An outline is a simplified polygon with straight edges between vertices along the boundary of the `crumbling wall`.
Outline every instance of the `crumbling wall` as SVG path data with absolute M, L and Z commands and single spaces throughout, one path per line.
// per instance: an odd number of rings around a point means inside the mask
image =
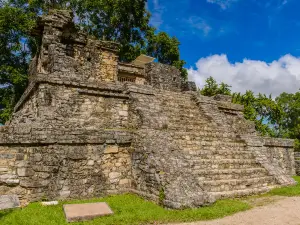
M 22 202 L 46 199 L 84 198 L 98 196 L 107 193 L 111 193 L 120 192 L 122 189 L 131 187 L 131 162 L 130 149 L 131 135 L 125 132 L 74 129 L 70 130 L 59 130 L 25 126 L 18 127 L 5 127 L 1 129 L 0 144 L 0 163 L 1 167 L 0 178 L 0 194 L 17 194 L 21 198 Z
M 41 38 L 41 45 L 38 54 L 33 60 L 32 64 L 30 68 L 32 78 L 37 74 L 49 74 L 61 72 L 75 76 L 79 76 L 89 81 L 112 81 L 116 80 L 118 68 L 118 58 L 117 54 L 119 45 L 111 42 L 103 42 L 96 40 L 88 39 L 87 35 L 76 27 L 72 21 L 73 17 L 72 12 L 66 11 L 60 11 L 58 14 L 57 11 L 53 11 L 46 16 L 41 18 L 35 31 L 36 35 Z
M 294 156 L 295 162 L 295 171 L 297 175 L 300 175 L 300 152 L 295 152 Z
M 118 81 L 125 82 L 123 81 L 129 80 L 134 83 L 142 85 L 146 84 L 145 83 L 145 69 L 144 67 L 131 64 L 127 63 L 119 63 L 118 66 Z
M 174 67 L 158 63 L 149 63 L 145 65 L 146 84 L 153 86 L 154 88 L 167 90 L 174 91 L 181 91 L 182 80 L 181 78 L 180 71 Z
M 43 123 L 43 127 L 65 127 L 106 128 L 123 128 L 128 126 L 127 117 L 128 119 L 128 97 L 121 98 L 117 98 L 113 95 L 109 97 L 109 93 L 91 90 L 84 86 L 78 87 L 44 83 L 39 83 L 34 94 L 34 98 L 32 98 L 18 111 L 14 114 L 14 118 L 10 123 L 15 125 L 25 123 Z

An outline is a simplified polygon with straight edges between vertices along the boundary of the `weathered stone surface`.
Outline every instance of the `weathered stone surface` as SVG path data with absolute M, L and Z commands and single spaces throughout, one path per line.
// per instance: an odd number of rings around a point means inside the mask
M 72 222 L 90 220 L 97 217 L 109 215 L 113 214 L 113 212 L 107 204 L 103 202 L 99 202 L 101 203 L 96 203 L 76 204 L 63 205 L 65 215 L 68 222 Z
M 294 153 L 295 165 L 295 171 L 297 175 L 300 175 L 300 152 L 296 152 Z
M 113 146 L 107 146 L 104 151 L 105 155 L 106 154 L 118 153 L 119 151 L 119 147 L 115 145 Z
M 295 174 L 295 166 L 292 140 L 267 138 L 260 137 L 256 132 L 254 123 L 244 119 L 243 106 L 231 103 L 230 97 L 219 95 L 214 98 L 199 95 L 193 82 L 182 82 L 179 71 L 175 67 L 154 63 L 142 67 L 117 62 L 117 53 L 118 45 L 110 42 L 91 40 L 81 31 L 77 30 L 72 24 L 72 14 L 65 11 L 53 11 L 41 19 L 37 34 L 42 34 L 39 54 L 33 60 L 30 67 L 31 74 L 28 88 L 16 106 L 13 117 L 7 125 L 0 127 L 0 194 L 17 194 L 22 201 L 38 201 L 45 197 L 49 199 L 89 198 L 109 193 L 121 193 L 131 191 L 173 208 L 197 207 L 211 203 L 218 199 L 262 193 L 268 191 L 272 186 L 291 185 L 295 183 L 290 176 Z M 128 80 L 123 80 L 124 76 L 129 76 Z M 296 156 L 296 165 L 300 164 Z
M 15 208 L 20 206 L 20 202 L 18 196 L 16 195 L 0 195 L 0 210 L 7 209 Z

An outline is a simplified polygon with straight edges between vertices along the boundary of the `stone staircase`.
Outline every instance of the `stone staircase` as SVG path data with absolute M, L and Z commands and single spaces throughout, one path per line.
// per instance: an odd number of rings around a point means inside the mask
M 182 160 L 191 168 L 190 174 L 195 177 L 203 191 L 215 197 L 216 199 L 249 195 L 262 193 L 268 191 L 274 186 L 276 186 L 276 179 L 257 160 L 255 154 L 251 151 L 247 150 L 246 143 L 237 139 L 235 134 L 222 118 L 222 116 L 216 105 L 210 105 L 206 104 L 204 109 L 199 108 L 199 102 L 195 102 L 194 97 L 189 94 L 178 93 L 175 98 L 173 92 L 171 98 L 167 95 L 161 96 L 164 100 L 164 112 L 168 119 L 168 130 L 173 133 L 174 140 L 183 152 Z M 213 121 L 212 118 L 218 118 Z

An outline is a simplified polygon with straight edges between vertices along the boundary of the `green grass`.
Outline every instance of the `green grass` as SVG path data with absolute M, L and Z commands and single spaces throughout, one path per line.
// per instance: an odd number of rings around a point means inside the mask
M 123 195 L 109 196 L 109 197 L 86 200 L 64 201 L 55 206 L 41 206 L 40 203 L 32 203 L 28 206 L 22 209 L 16 209 L 12 210 L 0 211 L 0 224 L 11 225 L 60 225 L 67 224 L 62 208 L 63 204 L 76 203 L 99 202 L 107 202 L 114 212 L 114 215 L 99 218 L 89 221 L 78 223 L 71 223 L 75 225 L 81 224 L 92 225 L 131 225 L 168 223 L 177 222 L 186 222 L 215 219 L 220 218 L 242 211 L 246 210 L 251 208 L 251 204 L 243 199 L 225 200 L 221 200 L 210 206 L 198 208 L 199 209 L 171 210 L 166 209 L 150 201 L 147 201 L 133 194 L 125 194 Z M 268 193 L 260 196 L 248 197 L 248 199 L 255 198 L 263 198 L 267 196 L 272 196 L 276 195 L 285 196 L 300 196 L 300 176 L 293 178 L 299 183 L 294 186 L 274 189 Z
M 292 177 L 297 181 L 297 185 L 293 186 L 280 188 L 276 188 L 270 191 L 267 195 L 271 195 L 288 196 L 300 196 L 300 176 L 294 176 L 296 177 Z
M 249 209 L 250 207 L 247 203 L 237 200 L 224 200 L 218 201 L 213 205 L 196 209 L 174 210 L 169 210 L 159 206 L 152 202 L 144 200 L 136 195 L 130 194 L 126 194 L 124 195 L 119 195 L 102 198 L 83 201 L 76 201 L 60 202 L 60 204 L 56 206 L 42 206 L 38 203 L 33 203 L 22 209 L 18 209 L 0 212 L 0 224 L 11 225 L 58 225 L 66 224 L 62 206 L 67 203 L 77 203 L 96 202 L 103 201 L 107 202 L 114 212 L 114 215 L 99 218 L 89 221 L 78 223 L 71 223 L 75 225 L 82 224 L 90 225 L 95 224 L 100 225 L 127 225 L 156 223 L 177 222 L 182 222 L 213 219 L 222 217 L 233 214 L 237 212 Z

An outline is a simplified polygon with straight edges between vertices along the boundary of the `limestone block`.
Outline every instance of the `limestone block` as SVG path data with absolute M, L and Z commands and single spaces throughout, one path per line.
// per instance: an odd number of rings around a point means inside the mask
M 5 173 L 9 171 L 9 168 L 7 167 L 0 167 L 0 173 Z
M 88 160 L 87 166 L 88 165 L 89 166 L 93 166 L 94 164 L 94 160 Z
M 17 173 L 19 177 L 24 177 L 33 175 L 33 172 L 31 168 L 23 167 L 19 168 L 17 168 Z
M 119 147 L 116 145 L 112 145 L 114 146 L 107 146 L 105 150 L 104 149 L 104 154 L 114 154 L 119 152 Z
M 11 174 L 2 174 L 4 175 L 0 175 L 0 183 L 4 183 L 8 185 L 9 186 L 15 186 L 19 184 L 20 183 L 20 179 L 19 181 L 18 176 Z
M 7 209 L 15 208 L 20 206 L 20 202 L 18 196 L 16 195 L 0 195 L 0 210 Z
M 113 172 L 109 173 L 109 178 L 111 179 L 115 179 L 120 177 L 122 175 L 118 172 Z
M 68 190 L 63 190 L 59 192 L 60 197 L 64 198 L 68 198 L 69 197 L 71 192 Z
M 123 186 L 130 186 L 131 180 L 129 179 L 121 179 L 119 182 L 120 185 Z
M 66 218 L 68 222 L 71 222 L 88 220 L 101 216 L 109 215 L 113 214 L 113 212 L 107 204 L 103 202 L 98 202 L 100 203 L 93 203 L 77 204 L 73 204 L 65 205 L 63 206 Z

